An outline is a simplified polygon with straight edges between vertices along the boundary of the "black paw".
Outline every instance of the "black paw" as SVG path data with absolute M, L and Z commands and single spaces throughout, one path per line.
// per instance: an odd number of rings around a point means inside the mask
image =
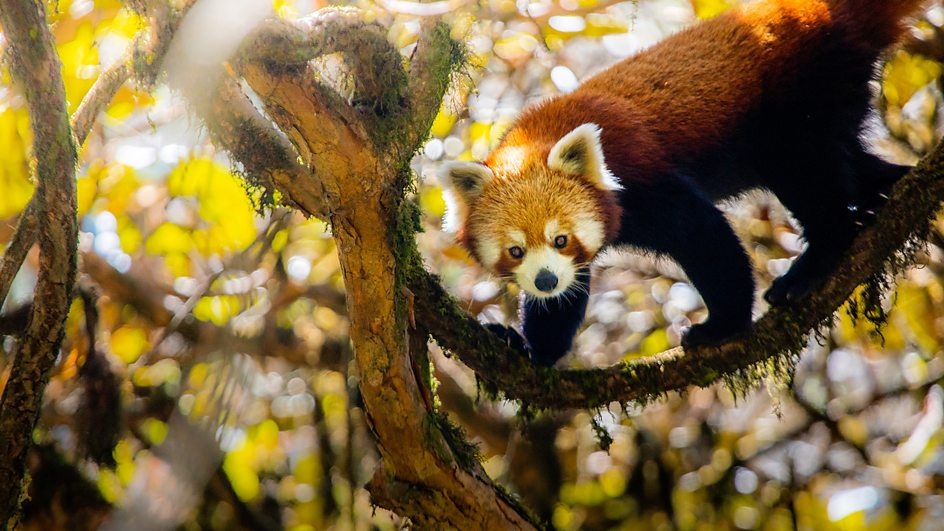
M 791 275 L 790 272 L 774 280 L 770 288 L 764 293 L 764 299 L 773 306 L 781 306 L 801 300 L 808 296 L 812 291 L 820 282 L 820 280 L 797 275 Z
M 693 325 L 685 332 L 681 340 L 681 344 L 684 348 L 699 346 L 710 346 L 717 345 L 734 338 L 749 331 L 750 327 L 750 323 L 740 326 L 720 326 L 710 320 L 705 322 Z
M 516 329 L 495 323 L 484 324 L 484 327 L 499 337 L 510 347 L 525 356 L 537 365 L 548 367 L 552 366 L 569 351 L 556 348 L 549 348 L 535 349 L 530 346 L 528 342 Z
M 496 323 L 488 323 L 483 326 L 504 341 L 511 348 L 525 355 L 530 357 L 530 351 L 524 338 L 513 328 Z

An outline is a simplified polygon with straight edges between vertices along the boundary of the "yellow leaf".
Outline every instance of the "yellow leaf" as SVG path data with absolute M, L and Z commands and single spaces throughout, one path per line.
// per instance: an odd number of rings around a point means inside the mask
M 158 445 L 162 443 L 166 437 L 168 430 L 167 424 L 159 420 L 152 418 L 147 418 L 140 424 L 141 431 L 152 445 Z
M 145 106 L 153 105 L 155 101 L 153 97 L 149 93 L 137 91 L 124 85 L 116 94 L 106 111 L 107 116 L 116 120 L 120 120 L 127 117 L 136 109 Z
M 280 18 L 291 19 L 296 19 L 299 15 L 295 0 L 273 0 L 272 3 L 273 9 Z
M 913 283 L 903 281 L 897 286 L 894 310 L 903 316 L 914 341 L 918 344 L 922 352 L 929 353 L 937 352 L 939 345 L 936 323 L 937 316 L 927 290 Z
M 440 109 L 434 120 L 430 130 L 431 135 L 438 137 L 444 137 L 451 131 L 455 123 L 457 116 L 448 110 L 444 104 Z
M 728 10 L 734 5 L 734 1 L 730 0 L 692 0 L 692 5 L 697 17 L 701 19 L 707 19 L 718 15 Z
M 122 250 L 126 253 L 133 254 L 140 248 L 143 237 L 139 229 L 127 214 L 119 214 L 117 218 L 117 233 L 119 237 Z
M 235 492 L 240 499 L 246 501 L 251 500 L 257 497 L 260 491 L 259 479 L 256 471 L 252 468 L 250 460 L 244 458 L 240 451 L 248 447 L 248 441 L 244 441 L 236 450 L 228 453 L 224 459 L 223 468 Z
M 444 216 L 446 205 L 440 188 L 432 186 L 426 186 L 421 189 L 420 196 L 420 204 L 422 211 L 434 216 L 439 217 Z
M 88 22 L 83 22 L 79 26 L 73 39 L 58 45 L 58 49 L 62 65 L 63 81 L 65 86 L 67 102 L 69 106 L 69 114 L 74 113 L 79 104 L 96 79 L 99 73 L 99 60 L 93 25 Z
M 179 365 L 176 360 L 170 359 L 163 359 L 151 365 L 140 367 L 132 376 L 132 380 L 135 385 L 143 387 L 152 386 L 158 386 L 167 383 L 175 384 L 180 381 L 181 373 Z
M 501 39 L 497 41 L 493 47 L 494 53 L 501 58 L 508 61 L 515 62 L 524 60 L 531 56 L 538 45 L 538 41 L 533 35 L 526 33 L 518 33 Z
M 0 213 L 0 219 L 7 218 L 17 214 L 25 207 L 32 195 L 34 186 L 30 179 L 30 172 L 27 153 L 31 138 L 28 113 L 24 108 L 3 107 L 4 102 L 0 101 L 0 146 L 3 146 L 3 155 L 0 159 Z
M 655 330 L 641 342 L 640 349 L 643 355 L 652 355 L 668 349 L 670 347 L 667 334 L 664 329 L 659 328 Z
M 127 325 L 119 328 L 111 334 L 110 342 L 111 352 L 127 363 L 131 363 L 138 359 L 149 347 L 149 343 L 146 332 L 140 328 Z
M 156 228 L 148 238 L 145 245 L 145 250 L 148 254 L 161 255 L 166 255 L 172 253 L 186 253 L 193 249 L 194 243 L 190 233 L 179 226 L 170 222 L 166 222 Z
M 900 107 L 907 103 L 917 90 L 938 79 L 942 73 L 942 64 L 920 55 L 912 55 L 899 49 L 885 65 L 883 70 L 882 93 L 890 106 Z
M 82 217 L 90 210 L 96 197 L 97 187 L 97 182 L 93 179 L 86 175 L 77 179 L 76 185 L 77 187 L 77 198 L 78 216 Z
M 224 325 L 234 316 L 241 311 L 240 299 L 234 295 L 221 295 L 221 296 L 202 297 L 195 306 L 193 312 L 194 316 L 198 319 L 205 321 L 209 321 L 220 326 Z
M 223 166 L 210 159 L 196 157 L 181 164 L 168 176 L 168 191 L 175 196 L 195 197 L 199 203 L 198 213 L 207 226 L 193 232 L 193 241 L 197 250 L 204 255 L 222 254 L 242 250 L 256 239 L 255 212 L 240 179 Z

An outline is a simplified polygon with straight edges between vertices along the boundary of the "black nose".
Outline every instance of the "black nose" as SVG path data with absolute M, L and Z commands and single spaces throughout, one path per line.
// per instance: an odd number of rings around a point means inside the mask
M 546 269 L 541 269 L 538 273 L 535 279 L 535 286 L 540 290 L 546 292 L 552 291 L 558 285 L 558 277 Z

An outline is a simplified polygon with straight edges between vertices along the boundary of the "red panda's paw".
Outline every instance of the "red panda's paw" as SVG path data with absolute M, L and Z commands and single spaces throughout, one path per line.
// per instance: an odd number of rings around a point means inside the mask
M 684 334 L 681 340 L 681 345 L 685 348 L 700 346 L 714 346 L 735 338 L 748 332 L 751 326 L 750 321 L 744 325 L 734 325 L 710 320 L 691 326 Z
M 821 283 L 823 279 L 815 278 L 797 274 L 791 275 L 792 269 L 782 276 L 775 279 L 768 290 L 764 293 L 764 300 L 773 306 L 783 306 L 802 299 L 809 295 L 816 286 Z
M 525 340 L 518 331 L 513 328 L 496 323 L 488 323 L 483 326 L 491 332 L 496 335 L 511 348 L 527 357 L 530 357 L 530 351 Z

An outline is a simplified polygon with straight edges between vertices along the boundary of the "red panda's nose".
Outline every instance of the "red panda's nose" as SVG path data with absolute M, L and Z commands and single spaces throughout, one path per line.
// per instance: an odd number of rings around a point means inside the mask
M 541 269 L 537 275 L 534 282 L 537 289 L 546 292 L 550 292 L 557 286 L 558 282 L 557 276 L 547 269 Z

